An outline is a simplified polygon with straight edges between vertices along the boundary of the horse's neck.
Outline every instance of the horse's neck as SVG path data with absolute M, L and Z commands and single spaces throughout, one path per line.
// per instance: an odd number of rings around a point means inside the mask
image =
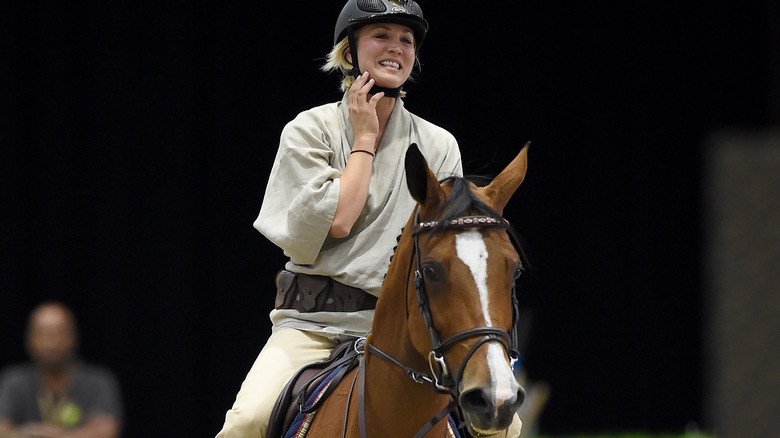
M 370 410 L 384 413 L 382 419 L 372 419 L 372 421 L 383 421 L 400 436 L 412 436 L 449 402 L 449 396 L 436 393 L 431 385 L 415 383 L 402 368 L 376 355 L 368 354 L 366 361 L 366 403 Z M 408 243 L 410 239 L 401 240 L 386 278 L 375 313 L 372 334 L 370 343 L 402 364 L 420 372 L 429 373 L 427 362 L 413 346 L 407 323 L 407 296 L 406 292 L 408 269 L 412 253 L 412 245 Z M 435 428 L 442 431 L 445 426 L 443 421 Z M 409 429 L 403 431 L 398 428 Z
M 409 234 L 410 224 L 406 225 L 404 234 L 400 240 L 387 273 L 376 309 L 373 321 L 371 343 L 376 347 L 407 366 L 420 365 L 425 365 L 417 351 L 413 347 L 407 323 L 407 281 L 413 281 L 414 273 L 409 271 L 409 265 L 412 261 L 413 246 Z

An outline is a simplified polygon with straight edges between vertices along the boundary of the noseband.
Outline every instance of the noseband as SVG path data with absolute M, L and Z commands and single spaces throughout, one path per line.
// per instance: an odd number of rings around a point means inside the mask
M 514 288 L 511 294 L 513 311 L 512 326 L 509 333 L 501 328 L 484 326 L 471 328 L 458 332 L 442 341 L 438 331 L 434 325 L 422 270 L 421 255 L 418 242 L 419 235 L 437 228 L 455 229 L 460 228 L 477 228 L 491 227 L 509 229 L 509 223 L 506 219 L 487 216 L 467 216 L 445 221 L 437 221 L 419 222 L 419 212 L 416 212 L 415 224 L 412 230 L 414 246 L 413 257 L 415 261 L 414 283 L 418 298 L 418 304 L 429 332 L 432 348 L 427 357 L 432 377 L 418 372 L 401 364 L 394 359 L 369 344 L 368 347 L 371 352 L 404 368 L 409 376 L 418 383 L 431 383 L 438 392 L 451 393 L 457 400 L 459 381 L 467 363 L 480 346 L 488 342 L 499 342 L 507 352 L 513 371 L 519 358 L 518 335 L 517 331 L 519 310 Z M 466 355 L 454 377 L 450 372 L 444 360 L 444 353 L 459 342 L 471 338 L 479 338 Z M 410 272 L 414 264 L 410 259 Z

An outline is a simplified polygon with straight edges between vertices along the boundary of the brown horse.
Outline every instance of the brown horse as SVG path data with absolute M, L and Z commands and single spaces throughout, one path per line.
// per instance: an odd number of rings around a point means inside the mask
M 500 216 L 507 202 L 524 178 L 527 166 L 527 147 L 486 187 L 478 187 L 462 178 L 455 178 L 439 183 L 416 146 L 412 145 L 405 156 L 408 187 L 418 206 L 404 230 L 387 274 L 376 308 L 372 332 L 366 340 L 360 366 L 349 373 L 317 411 L 309 430 L 308 437 L 446 437 L 448 425 L 442 418 L 459 404 L 464 422 L 472 435 L 479 436 L 497 434 L 508 428 L 524 397 L 524 391 L 517 382 L 512 365 L 517 353 L 513 336 L 517 315 L 517 303 L 514 297 L 514 283 L 523 266 L 508 233 L 508 223 Z

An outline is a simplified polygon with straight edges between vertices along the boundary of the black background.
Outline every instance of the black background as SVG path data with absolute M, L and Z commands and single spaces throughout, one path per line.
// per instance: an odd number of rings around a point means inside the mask
M 125 436 L 214 436 L 268 332 L 274 274 L 284 261 L 283 254 L 252 228 L 283 125 L 304 109 L 340 98 L 336 78 L 317 71 L 332 42 L 332 29 L 342 2 L 85 2 L 4 7 L 1 20 L 3 125 L 0 302 L 0 365 L 24 360 L 23 329 L 28 311 L 43 299 L 58 299 L 73 307 L 80 319 L 83 357 L 114 368 L 122 383 L 127 413 Z M 704 380 L 701 195 L 702 160 L 709 135 L 724 128 L 755 129 L 779 123 L 778 65 L 780 9 L 777 2 L 512 2 L 424 2 L 431 29 L 420 54 L 424 66 L 405 103 L 411 111 L 451 131 L 460 141 L 466 173 L 495 174 L 531 139 L 529 175 L 505 214 L 522 233 L 533 268 L 521 281 L 520 301 L 534 316 L 525 362 L 531 378 L 549 381 L 553 394 L 540 423 L 544 433 L 632 430 L 681 431 L 691 422 L 703 425 Z

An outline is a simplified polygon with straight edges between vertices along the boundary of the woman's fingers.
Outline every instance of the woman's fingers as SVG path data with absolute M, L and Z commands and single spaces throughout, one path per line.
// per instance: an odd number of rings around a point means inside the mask
M 370 81 L 368 72 L 365 72 L 357 77 L 350 88 L 350 92 L 354 92 L 356 94 L 362 92 L 366 86 Z
M 373 95 L 369 101 L 369 104 L 375 109 L 377 104 L 382 97 L 384 97 L 385 93 L 383 92 L 379 92 L 374 95 Z
M 374 80 L 370 78 L 368 72 L 365 72 L 356 79 L 349 91 L 349 109 L 351 122 L 353 126 L 353 131 L 356 138 L 365 136 L 375 139 L 378 133 L 379 124 L 376 112 L 376 107 L 380 99 L 384 96 L 383 91 L 372 96 L 369 93 L 374 84 Z
M 369 78 L 369 73 L 365 72 L 356 79 L 349 91 L 351 105 L 355 105 L 355 109 L 362 110 L 366 109 L 375 110 L 377 102 L 385 93 L 378 93 L 374 96 L 370 96 L 369 93 L 374 84 L 373 78 Z

